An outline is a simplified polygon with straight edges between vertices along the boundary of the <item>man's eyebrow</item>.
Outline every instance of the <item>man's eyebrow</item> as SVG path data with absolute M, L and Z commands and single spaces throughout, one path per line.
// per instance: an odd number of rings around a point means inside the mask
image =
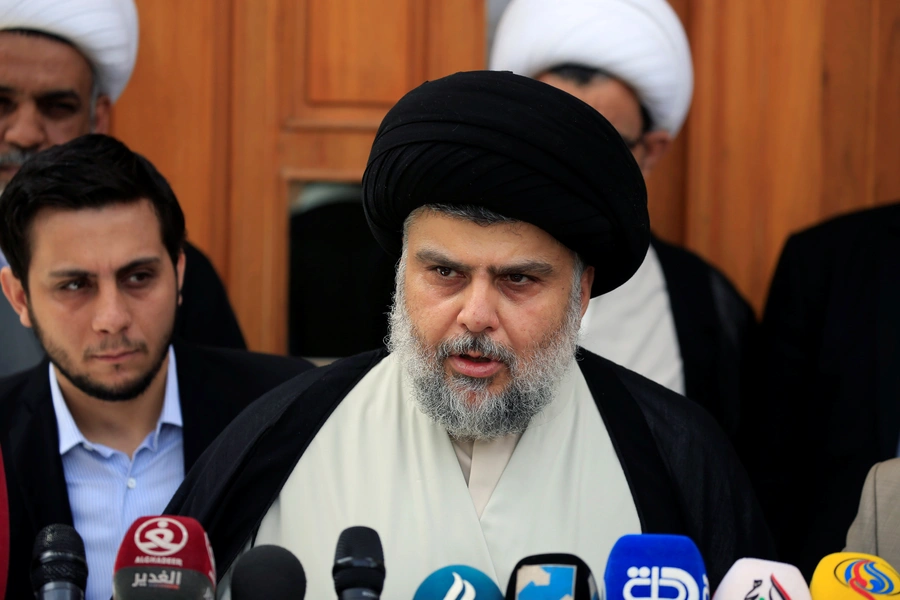
M 0 86 L 0 93 L 5 94 L 14 94 L 16 90 L 12 87 L 1 85 Z
M 427 248 L 418 251 L 415 256 L 418 261 L 424 263 L 432 263 L 447 267 L 457 271 L 461 271 L 465 272 L 471 270 L 470 266 L 464 264 L 454 260 L 437 250 Z
M 533 275 L 544 277 L 552 275 L 555 271 L 554 267 L 549 263 L 537 260 L 528 260 L 523 262 L 500 266 L 492 266 L 488 269 L 491 274 L 495 276 L 500 275 L 510 275 L 514 274 Z
M 39 101 L 43 101 L 74 100 L 81 104 L 81 98 L 74 90 L 68 89 L 64 89 L 62 90 L 52 90 L 39 93 L 37 97 Z
M 121 267 L 116 270 L 116 275 L 120 276 L 126 273 L 141 267 L 159 264 L 162 260 L 158 257 L 147 257 L 134 260 Z M 81 269 L 63 269 L 49 272 L 50 277 L 57 278 L 72 278 L 89 277 L 95 274 L 91 272 Z
M 116 270 L 116 275 L 120 276 L 127 273 L 142 267 L 155 266 L 161 263 L 161 258 L 157 257 L 142 257 L 134 260 L 121 267 Z
M 488 267 L 488 272 L 493 276 L 520 274 L 547 277 L 553 274 L 555 270 L 551 264 L 540 260 L 526 260 L 520 262 L 498 266 L 492 265 Z M 421 262 L 438 264 L 462 272 L 469 272 L 473 268 L 454 260 L 436 250 L 425 248 L 416 253 L 416 259 Z

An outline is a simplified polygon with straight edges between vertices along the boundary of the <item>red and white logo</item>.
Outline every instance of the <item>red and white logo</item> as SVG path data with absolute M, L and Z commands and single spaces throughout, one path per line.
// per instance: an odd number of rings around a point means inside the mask
M 188 532 L 184 525 L 174 519 L 166 517 L 158 517 L 146 521 L 139 526 L 135 533 L 135 544 L 139 550 L 145 554 L 153 556 L 171 556 L 184 548 L 188 541 Z

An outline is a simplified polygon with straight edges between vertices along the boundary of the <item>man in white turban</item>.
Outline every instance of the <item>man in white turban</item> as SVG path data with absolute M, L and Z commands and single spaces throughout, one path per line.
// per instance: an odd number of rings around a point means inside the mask
M 678 17 L 666 0 L 511 0 L 499 22 L 490 57 L 490 68 L 532 77 L 569 92 L 601 112 L 624 138 L 645 177 L 651 172 L 682 127 L 691 103 L 693 74 L 688 38 Z M 582 322 L 582 345 L 704 405 L 732 437 L 736 434 L 749 342 L 756 324 L 752 309 L 723 275 L 697 256 L 653 237 L 643 264 L 633 277 L 619 288 L 593 300 Z
M 38 152 L 88 133 L 110 133 L 110 109 L 125 89 L 135 65 L 138 47 L 138 14 L 133 0 L 0 0 L 0 193 L 26 159 Z M 205 345 L 242 348 L 246 345 L 220 279 L 208 259 L 194 246 L 186 244 L 187 274 L 182 292 L 184 299 L 176 327 L 176 334 L 185 340 Z M 0 377 L 32 367 L 41 359 L 42 353 L 32 333 L 20 324 L 18 318 L 4 300 L 0 303 Z M 8 263 L 0 252 L 0 269 Z

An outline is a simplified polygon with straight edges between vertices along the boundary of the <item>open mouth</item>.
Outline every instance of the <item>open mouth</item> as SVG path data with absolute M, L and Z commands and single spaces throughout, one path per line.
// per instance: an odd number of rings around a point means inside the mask
M 460 358 L 480 363 L 484 363 L 491 362 L 493 359 L 489 357 L 469 354 L 460 354 Z
M 448 359 L 449 366 L 452 370 L 461 375 L 474 378 L 486 378 L 494 376 L 504 367 L 504 363 L 491 357 L 478 354 L 459 354 L 457 355 L 451 355 Z

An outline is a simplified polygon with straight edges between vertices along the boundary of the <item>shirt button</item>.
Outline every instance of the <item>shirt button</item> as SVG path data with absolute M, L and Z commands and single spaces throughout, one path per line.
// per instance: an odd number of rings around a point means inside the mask
M 88 451 L 94 451 L 94 449 L 93 445 L 87 442 L 86 441 L 83 445 L 83 448 Z
M 129 478 L 127 481 L 127 487 L 130 489 L 134 489 L 136 486 L 136 480 L 133 478 Z

